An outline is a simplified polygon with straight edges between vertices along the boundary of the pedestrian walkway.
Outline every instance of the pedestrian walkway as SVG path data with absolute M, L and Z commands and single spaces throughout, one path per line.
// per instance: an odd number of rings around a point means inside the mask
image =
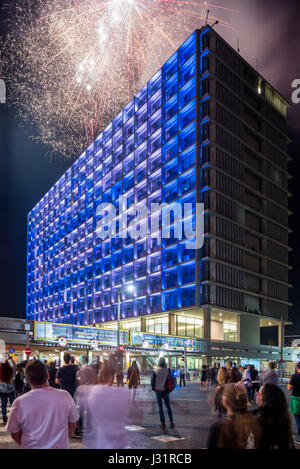
M 214 389 L 207 392 L 200 392 L 198 383 L 187 382 L 185 387 L 177 387 L 170 396 L 174 415 L 175 427 L 171 429 L 166 419 L 166 428 L 162 430 L 160 424 L 155 398 L 149 384 L 138 388 L 136 405 L 140 406 L 144 412 L 142 422 L 138 425 L 129 425 L 125 428 L 128 434 L 128 448 L 137 449 L 199 449 L 206 447 L 207 438 L 210 425 L 216 421 L 216 417 L 213 410 L 214 406 Z M 10 436 L 4 429 L 4 425 L 0 423 L 0 449 L 13 449 L 18 448 L 17 444 L 13 442 Z M 72 449 L 78 449 L 83 448 L 82 440 L 77 438 L 71 438 L 70 445 Z M 296 429 L 293 417 L 291 418 L 293 433 L 296 434 Z M 248 408 L 254 408 L 254 406 Z

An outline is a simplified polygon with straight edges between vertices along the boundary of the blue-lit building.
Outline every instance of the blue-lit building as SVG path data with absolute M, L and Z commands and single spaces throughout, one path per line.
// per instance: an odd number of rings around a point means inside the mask
M 286 126 L 286 101 L 209 26 L 194 32 L 105 129 L 31 211 L 28 216 L 27 319 L 77 325 L 95 324 L 115 329 L 117 316 L 117 294 L 122 287 L 121 324 L 123 329 L 206 339 L 210 341 L 260 344 L 260 327 L 281 326 L 288 318 L 288 236 Z M 184 234 L 175 237 L 176 226 L 170 222 L 171 236 L 165 239 L 160 216 L 157 234 L 150 236 L 150 211 L 141 222 L 141 235 L 125 236 L 121 214 L 127 213 L 134 204 L 146 204 L 149 210 L 153 203 L 189 205 L 183 216 L 194 224 L 196 203 L 204 203 L 205 213 L 204 221 L 205 243 L 201 249 L 189 249 Z M 104 239 L 97 229 L 99 221 L 99 205 L 113 203 L 116 219 L 117 235 Z M 135 292 L 130 293 L 123 287 L 133 283 Z

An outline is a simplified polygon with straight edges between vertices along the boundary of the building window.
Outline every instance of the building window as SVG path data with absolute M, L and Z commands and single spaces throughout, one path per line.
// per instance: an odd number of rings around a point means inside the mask
M 180 336 L 191 337 L 203 337 L 203 321 L 202 319 L 183 316 L 177 315 L 176 318 L 176 335 Z
M 163 334 L 168 334 L 168 326 L 169 320 L 168 316 L 164 316 L 156 319 L 147 319 L 146 322 L 146 332 L 152 333 Z
M 228 323 L 224 322 L 223 328 L 224 332 L 224 341 L 237 342 L 237 324 L 233 323 Z

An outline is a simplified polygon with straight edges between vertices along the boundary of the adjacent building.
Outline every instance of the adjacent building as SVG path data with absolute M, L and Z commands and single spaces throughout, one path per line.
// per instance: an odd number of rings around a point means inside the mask
M 190 337 L 206 343 L 205 359 L 229 356 L 241 358 L 247 345 L 259 348 L 261 327 L 278 326 L 278 345 L 282 345 L 283 325 L 288 322 L 289 264 L 288 229 L 288 166 L 286 116 L 288 104 L 273 87 L 211 28 L 206 26 L 193 33 L 96 139 L 31 211 L 28 215 L 27 294 L 27 320 L 75 325 L 94 325 L 108 329 L 116 329 L 118 292 L 121 292 L 121 327 L 124 331 Z M 190 248 L 195 232 L 188 235 L 185 230 L 186 223 L 196 229 L 196 204 L 204 204 L 204 245 L 200 248 Z M 175 208 L 166 222 L 158 204 Z M 193 367 L 199 367 L 202 359 L 200 349 L 191 356 Z M 140 218 L 131 237 L 126 225 L 135 221 L 136 209 Z M 176 210 L 182 211 L 180 220 L 174 214 Z M 133 284 L 133 293 L 125 288 Z M 114 236 L 108 235 L 113 224 Z

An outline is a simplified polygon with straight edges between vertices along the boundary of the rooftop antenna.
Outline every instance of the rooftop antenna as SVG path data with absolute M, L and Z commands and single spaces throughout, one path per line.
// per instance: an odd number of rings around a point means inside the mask
M 209 10 L 208 8 L 206 17 L 206 21 L 205 25 L 207 25 L 208 22 Z
M 238 54 L 240 52 L 239 41 L 239 37 L 237 37 L 237 48 Z
M 215 25 L 219 24 L 219 22 L 217 19 L 211 26 L 212 29 Z

